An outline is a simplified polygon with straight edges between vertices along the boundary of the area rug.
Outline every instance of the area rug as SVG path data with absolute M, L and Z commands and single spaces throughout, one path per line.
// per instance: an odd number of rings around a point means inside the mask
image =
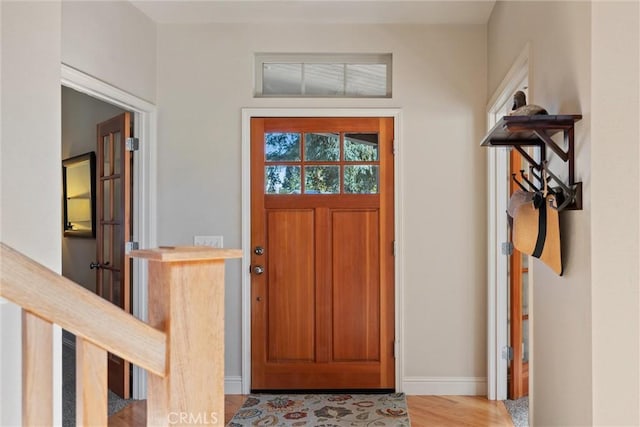
M 267 394 L 253 394 L 249 396 L 241 408 L 230 421 L 227 427 L 256 426 L 296 426 L 319 427 L 368 426 L 383 427 L 381 426 L 410 427 L 410 423 L 404 392 L 393 394 L 298 394 L 281 395 Z

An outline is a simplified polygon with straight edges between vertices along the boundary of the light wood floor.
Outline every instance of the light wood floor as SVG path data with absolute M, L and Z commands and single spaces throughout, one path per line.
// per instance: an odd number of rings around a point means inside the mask
M 412 427 L 461 427 L 465 426 L 472 427 L 512 427 L 513 423 L 502 401 L 490 401 L 483 397 L 471 396 L 408 396 L 407 401 Z M 146 425 L 146 401 L 136 401 L 109 419 L 109 427 L 130 427 Z M 245 401 L 246 396 L 240 395 L 225 395 L 225 425 Z

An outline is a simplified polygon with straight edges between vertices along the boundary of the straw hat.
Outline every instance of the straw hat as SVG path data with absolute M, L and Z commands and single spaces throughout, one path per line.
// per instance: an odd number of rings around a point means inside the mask
M 514 216 L 513 239 L 514 247 L 522 253 L 538 258 L 560 276 L 563 274 L 563 270 L 561 258 L 560 232 L 558 211 L 551 206 L 557 206 L 556 197 L 552 192 L 545 197 L 545 203 L 536 209 L 533 202 L 521 204 L 517 209 Z

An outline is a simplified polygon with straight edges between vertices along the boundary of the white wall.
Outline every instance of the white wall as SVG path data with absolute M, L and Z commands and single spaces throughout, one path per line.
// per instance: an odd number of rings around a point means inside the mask
M 91 97 L 66 87 L 62 87 L 62 159 L 64 159 L 97 150 L 97 124 L 124 112 L 124 110 Z M 62 236 L 62 275 L 94 292 L 96 288 L 96 271 L 89 268 L 89 264 L 96 260 L 96 238 L 88 238 L 66 237 Z
M 593 101 L 592 136 L 592 266 L 593 425 L 638 426 L 640 422 L 640 275 L 638 270 L 640 262 L 639 200 L 640 176 L 638 171 L 640 123 L 640 8 L 638 2 L 616 3 L 593 2 L 592 15 L 592 97 Z
M 567 269 L 565 278 L 555 278 L 540 264 L 534 265 L 534 338 L 532 414 L 534 425 L 640 425 L 640 299 L 639 284 L 640 234 L 638 222 L 640 215 L 638 192 L 640 177 L 638 172 L 640 97 L 639 7 L 637 2 L 550 3 L 498 2 L 494 10 L 488 27 L 489 89 L 494 89 L 525 42 L 531 39 L 533 50 L 533 90 L 536 103 L 543 105 L 553 113 L 582 113 L 586 117 L 576 129 L 577 147 L 576 176 L 585 183 L 585 211 L 564 214 L 563 227 Z
M 1 75 L 2 133 L 0 156 L 1 189 L 0 230 L 2 240 L 58 272 L 61 264 L 61 121 L 60 66 L 62 62 L 140 97 L 155 101 L 156 75 L 155 25 L 128 2 L 50 2 L 0 2 L 1 17 L 2 65 Z M 13 305 L 1 303 L 0 307 L 2 342 L 0 366 L 2 377 L 0 405 L 0 425 L 19 425 L 21 385 L 19 312 Z M 61 331 L 57 326 L 54 330 L 54 422 L 61 424 Z
M 151 102 L 155 102 L 156 84 L 156 26 L 149 18 L 127 1 L 63 1 L 62 6 L 62 62 L 121 89 Z
M 0 227 L 2 241 L 56 271 L 60 271 L 61 256 L 60 245 L 61 236 L 60 99 L 60 2 L 2 2 L 2 53 L 1 92 L 2 112 L 1 157 L 1 218 Z M 2 371 L 0 425 L 20 425 L 21 401 L 20 322 L 19 312 L 11 303 L 0 304 L 2 320 L 2 344 L 0 366 Z M 61 389 L 61 362 L 60 331 L 57 327 L 54 333 L 54 387 Z M 54 393 L 54 412 L 56 421 L 61 422 L 61 408 L 60 393 Z
M 486 378 L 486 268 L 483 255 L 485 248 L 485 154 L 478 144 L 485 127 L 486 71 L 485 26 L 212 24 L 208 25 L 161 25 L 158 29 L 158 97 L 159 113 L 158 198 L 159 244 L 191 244 L 194 235 L 224 235 L 226 247 L 241 247 L 241 107 L 398 107 L 402 109 L 402 148 L 400 170 L 403 182 L 402 219 L 406 232 L 402 239 L 405 258 L 401 268 L 405 279 L 404 320 L 405 379 L 411 380 L 412 392 L 439 392 L 439 380 L 461 392 L 483 392 Z M 331 99 L 253 99 L 253 54 L 259 52 L 393 52 L 393 98 L 376 100 Z M 226 297 L 226 376 L 241 376 L 241 278 L 240 263 L 232 260 L 228 265 Z
M 583 119 L 575 126 L 576 161 L 575 168 L 576 180 L 584 182 L 584 209 L 579 211 L 561 213 L 561 235 L 563 250 L 564 276 L 559 277 L 538 260 L 533 260 L 533 300 L 532 375 L 531 414 L 535 425 L 553 426 L 590 425 L 592 421 L 591 400 L 591 274 L 591 140 L 590 136 L 591 110 L 590 70 L 591 6 L 589 2 L 520 2 L 498 1 L 488 23 L 488 93 L 493 93 L 526 43 L 530 40 L 532 72 L 529 76 L 530 92 L 534 103 L 544 106 L 551 114 L 583 114 Z

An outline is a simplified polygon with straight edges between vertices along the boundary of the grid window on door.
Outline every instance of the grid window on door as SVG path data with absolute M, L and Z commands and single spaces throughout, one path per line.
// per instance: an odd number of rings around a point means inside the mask
M 333 133 L 314 132 L 300 133 L 273 132 L 265 134 L 265 194 L 379 194 L 379 145 L 377 133 L 357 133 L 353 132 Z

